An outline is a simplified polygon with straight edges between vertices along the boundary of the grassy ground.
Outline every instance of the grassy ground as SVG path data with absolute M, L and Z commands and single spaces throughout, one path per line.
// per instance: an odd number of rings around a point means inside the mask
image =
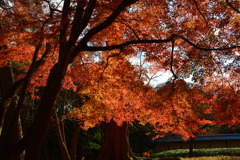
M 154 159 L 148 158 L 138 159 L 141 160 L 240 160 L 240 157 L 234 156 L 212 156 L 210 157 L 202 157 L 186 158 L 168 158 Z
M 215 157 L 202 157 L 188 158 L 181 158 L 181 160 L 240 160 L 240 157 L 232 156 L 219 156 Z
M 164 151 L 165 152 L 155 153 L 150 155 L 150 158 L 143 158 L 143 160 L 240 160 L 240 148 L 211 148 L 207 149 L 194 149 L 193 152 L 193 158 L 187 158 L 189 153 L 189 150 L 187 149 L 183 149 Z M 174 158 L 171 158 L 172 157 Z
M 206 157 L 218 157 L 218 158 L 223 160 L 227 159 L 227 160 L 231 159 L 235 160 L 235 159 L 240 157 L 240 148 L 212 148 L 210 149 L 194 149 L 193 152 L 193 157 L 199 157 L 203 158 L 203 156 L 206 160 Z M 157 159 L 164 158 L 179 157 L 183 157 L 187 158 L 189 153 L 189 150 L 187 149 L 180 149 L 176 150 L 171 150 L 158 153 L 151 154 L 151 158 L 155 158 Z M 225 156 L 230 156 L 230 158 L 226 159 L 228 158 Z M 192 159 L 194 160 L 201 160 L 199 159 Z M 187 159 L 190 160 L 192 160 L 191 159 Z M 222 157 L 219 157 L 220 156 Z

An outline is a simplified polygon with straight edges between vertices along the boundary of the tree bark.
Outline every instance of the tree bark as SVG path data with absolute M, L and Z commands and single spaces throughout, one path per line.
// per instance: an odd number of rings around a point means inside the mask
M 137 159 L 132 152 L 129 144 L 128 133 L 128 129 L 127 122 L 123 123 L 123 125 L 121 126 L 117 126 L 117 125 L 112 119 L 107 125 L 105 138 L 101 153 L 99 157 L 98 156 L 98 160 L 128 160 Z
M 53 111 L 53 116 L 54 120 L 52 121 L 54 121 L 55 131 L 59 144 L 61 153 L 63 160 L 71 160 L 68 150 L 65 140 L 64 140 L 65 138 L 63 132 L 65 131 L 62 131 L 60 127 L 60 123 L 57 115 L 56 110 Z
M 4 155 L 4 157 L 8 157 L 8 159 L 17 159 L 17 158 L 21 152 L 22 153 L 25 149 L 25 160 L 38 160 L 40 157 L 41 147 L 45 138 L 47 131 L 51 121 L 51 117 L 54 106 L 55 101 L 58 94 L 61 88 L 61 84 L 67 69 L 67 60 L 56 64 L 54 66 L 51 70 L 48 79 L 44 92 L 44 93 L 41 99 L 37 114 L 34 121 L 26 134 L 17 144 L 12 146 L 5 149 L 7 151 Z
M 0 109 L 1 107 L 1 126 L 0 133 L 3 133 L 2 136 L 3 139 L 1 148 L 2 147 L 3 147 L 1 150 L 2 152 L 0 156 L 4 157 L 4 159 L 15 160 L 23 160 L 24 156 L 24 151 L 20 152 L 15 158 L 6 157 L 8 151 L 9 150 L 7 149 L 16 144 L 22 139 L 23 135 L 22 130 L 22 126 L 20 116 L 18 116 L 17 121 L 14 126 L 10 126 L 12 130 L 11 134 L 8 134 L 8 130 L 9 126 L 10 122 L 11 121 L 15 111 L 17 105 L 17 101 L 14 95 L 9 101 L 7 106 L 5 103 L 7 102 L 5 100 L 9 95 L 9 94 L 13 88 L 14 84 L 14 81 L 11 67 L 3 67 L 5 68 L 0 68 L 0 93 L 1 99 L 5 102 L 1 104 Z
M 193 153 L 194 143 L 194 138 L 190 138 L 190 142 L 189 151 L 189 158 L 193 157 Z
M 51 69 L 50 73 L 43 96 L 42 96 L 38 111 L 34 121 L 30 128 L 28 133 L 24 137 L 21 144 L 20 145 L 20 149 L 22 144 L 25 149 L 26 149 L 26 155 L 25 160 L 37 160 L 41 157 L 40 156 L 41 147 L 45 138 L 47 131 L 51 121 L 51 117 L 54 106 L 55 101 L 58 94 L 61 88 L 61 84 L 67 69 L 67 63 L 66 61 L 64 62 L 55 64 L 55 66 Z
M 81 129 L 80 126 L 76 125 L 72 138 L 71 143 L 70 154 L 71 160 L 76 160 L 76 152 L 78 141 L 79 134 Z
M 10 105 L 11 104 L 7 105 L 3 105 L 5 104 L 3 103 L 7 97 L 8 94 L 10 89 L 12 88 L 14 84 L 12 75 L 12 71 L 10 67 L 3 67 L 5 68 L 0 68 L 0 96 L 1 100 L 0 107 L 0 135 L 1 135 L 4 122 L 5 117 L 7 110 Z

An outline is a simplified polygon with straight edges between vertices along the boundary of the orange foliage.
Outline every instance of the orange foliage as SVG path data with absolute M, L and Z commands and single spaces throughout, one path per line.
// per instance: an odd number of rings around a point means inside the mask
M 118 125 L 121 125 L 124 121 L 132 122 L 141 118 L 143 118 L 147 106 L 149 106 L 148 101 L 153 96 L 154 90 L 150 86 L 144 85 L 142 81 L 138 78 L 137 73 L 128 61 L 122 56 L 112 57 L 100 65 L 97 63 L 92 63 L 85 69 L 89 71 L 88 79 L 88 85 L 83 85 L 84 87 L 80 90 L 79 94 L 88 96 L 89 98 L 84 105 L 71 111 L 68 116 L 72 117 L 76 117 L 81 122 L 83 122 L 83 128 L 87 129 L 94 126 L 102 121 L 106 121 L 108 122 L 113 118 Z M 78 72 L 78 71 L 74 69 L 72 70 Z
M 99 0 L 93 1 L 78 0 L 69 1 L 69 7 L 65 11 L 62 5 L 52 1 L 29 0 L 25 1 L 15 0 L 9 10 L 1 6 L 0 25 L 0 46 L 8 45 L 5 49 L 0 49 L 0 67 L 6 66 L 11 62 L 18 64 L 15 69 L 19 71 L 17 79 L 25 78 L 32 63 L 42 59 L 44 63 L 35 70 L 28 85 L 28 91 L 36 92 L 38 87 L 46 86 L 50 72 L 57 63 L 67 65 L 65 78 L 62 84 L 62 89 L 71 89 L 77 91 L 80 96 L 85 95 L 90 98 L 82 106 L 71 111 L 68 116 L 78 119 L 83 128 L 87 129 L 96 125 L 102 121 L 108 122 L 113 118 L 120 126 L 124 121 L 132 122 L 136 120 L 143 124 L 148 122 L 152 124 L 159 136 L 169 132 L 181 135 L 185 138 L 203 132 L 199 126 L 213 123 L 203 117 L 213 112 L 218 124 L 239 125 L 239 86 L 233 89 L 224 82 L 220 90 L 213 89 L 217 86 L 206 84 L 213 82 L 219 84 L 219 79 L 231 79 L 231 85 L 235 86 L 239 85 L 239 35 L 239 14 L 224 1 L 196 0 L 177 0 L 173 1 L 165 0 Z M 129 57 L 138 55 L 140 53 L 145 53 L 144 62 L 151 63 L 150 70 L 152 74 L 165 70 L 170 70 L 178 79 L 156 91 L 150 86 L 143 83 L 147 76 L 143 77 L 141 73 L 147 73 L 148 69 L 140 65 L 133 66 L 129 61 Z M 191 75 L 193 76 L 193 81 L 198 84 L 190 89 L 183 80 Z M 47 44 L 51 44 L 50 51 L 46 57 L 42 58 L 47 48 Z M 237 6 L 238 2 L 233 2 L 232 6 Z

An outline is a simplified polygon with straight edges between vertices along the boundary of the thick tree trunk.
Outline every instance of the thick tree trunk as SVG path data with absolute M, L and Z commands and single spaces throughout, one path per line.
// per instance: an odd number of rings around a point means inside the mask
M 19 115 L 17 121 L 14 126 L 10 126 L 13 131 L 9 135 L 8 133 L 9 123 L 12 119 L 16 108 L 17 102 L 16 98 L 15 100 L 11 100 L 8 105 L 1 103 L 1 122 L 0 133 L 4 132 L 2 136 L 3 140 L 1 146 L 4 149 L 1 149 L 2 153 L 1 156 L 6 157 L 4 158 L 7 159 L 12 159 L 4 156 L 8 154 L 4 154 L 9 150 L 6 149 L 10 147 L 13 145 L 17 144 L 22 138 L 23 137 L 22 128 L 20 116 Z M 11 67 L 3 67 L 5 68 L 0 68 L 0 88 L 1 98 L 2 98 L 4 102 L 5 100 L 9 95 L 9 94 L 13 88 L 14 84 L 14 81 L 12 72 Z M 24 152 L 20 152 L 17 156 L 11 160 L 22 160 L 24 157 Z
M 26 134 L 20 141 L 20 142 L 15 145 L 6 148 L 6 153 L 5 151 L 4 157 L 7 157 L 7 159 L 17 159 L 17 158 L 21 152 L 22 153 L 25 149 L 25 160 L 37 160 L 41 157 L 40 156 L 41 147 L 45 138 L 47 131 L 51 121 L 51 117 L 54 106 L 55 101 L 58 94 L 61 88 L 61 84 L 67 69 L 67 63 L 66 61 L 62 61 L 62 63 L 57 63 L 52 69 L 48 78 L 48 79 L 38 110 L 37 114 L 34 121 Z
M 22 125 L 21 120 L 19 115 L 18 118 L 18 119 L 14 126 L 11 126 L 12 130 L 13 131 L 9 134 L 5 134 L 5 130 L 6 127 L 8 131 L 8 125 L 10 121 L 10 120 L 7 119 L 12 119 L 14 112 L 14 110 L 7 110 L 6 117 L 4 125 L 3 134 L 4 139 L 3 144 L 3 148 L 4 146 L 3 152 L 4 152 L 6 157 L 4 158 L 7 160 L 23 160 L 25 155 L 25 152 L 23 151 L 19 152 L 16 157 L 11 157 L 10 154 L 12 153 L 7 154 L 10 148 L 16 144 L 23 138 Z M 13 107 L 12 105 L 9 109 L 10 109 L 14 108 L 15 110 L 16 104 L 15 102 Z
M 61 84 L 63 79 L 66 72 L 67 66 L 66 62 L 62 62 L 64 63 L 57 63 L 51 70 L 44 92 L 43 96 L 42 96 L 38 111 L 34 121 L 30 128 L 28 133 L 24 137 L 22 144 L 26 150 L 25 160 L 38 160 L 40 156 L 41 147 L 45 138 L 47 131 L 51 121 L 51 117 L 54 106 L 55 101 L 58 94 L 61 88 Z
M 98 160 L 128 160 L 137 159 L 132 152 L 129 144 L 128 135 L 128 129 L 126 121 L 122 126 L 117 126 L 117 125 L 112 119 L 107 125 L 105 138 L 101 153 L 99 157 L 98 156 Z
M 0 68 L 0 96 L 1 100 L 0 107 L 0 136 L 2 131 L 3 126 L 6 113 L 8 108 L 6 107 L 10 106 L 10 104 L 8 105 L 4 105 L 3 101 L 5 101 L 5 99 L 6 99 L 9 92 L 12 87 L 13 87 L 14 83 L 12 75 L 12 71 L 10 67 L 3 67 L 5 68 Z

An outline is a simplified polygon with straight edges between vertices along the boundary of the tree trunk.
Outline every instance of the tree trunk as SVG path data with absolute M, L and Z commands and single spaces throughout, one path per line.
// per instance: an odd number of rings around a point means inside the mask
M 189 158 L 193 157 L 193 152 L 194 142 L 194 138 L 190 138 L 190 142 L 189 151 Z
M 25 160 L 37 160 L 41 157 L 40 156 L 41 147 L 43 143 L 51 121 L 51 117 L 54 106 L 55 101 L 58 94 L 61 88 L 61 84 L 67 69 L 67 62 L 65 61 L 60 62 L 62 63 L 58 63 L 54 65 L 50 72 L 47 83 L 38 108 L 37 114 L 34 121 L 26 134 L 20 141 L 20 142 L 15 145 L 12 146 L 5 149 L 6 151 L 4 156 L 9 158 L 7 159 L 17 159 L 17 158 L 21 152 L 22 153 L 25 149 Z
M 5 99 L 6 99 L 9 92 L 12 87 L 13 87 L 14 83 L 12 75 L 12 71 L 10 67 L 3 67 L 5 68 L 0 68 L 0 99 L 1 100 L 0 107 L 0 134 L 1 136 L 3 126 L 6 113 L 8 108 L 6 108 L 10 105 L 4 105 L 3 101 L 5 101 Z
M 78 140 L 79 134 L 81 129 L 80 126 L 76 125 L 75 128 L 74 132 L 72 136 L 71 144 L 70 153 L 71 160 L 76 160 L 76 152 Z
M 38 111 L 34 121 L 30 128 L 28 133 L 24 137 L 21 145 L 19 146 L 24 145 L 23 146 L 26 150 L 25 160 L 37 160 L 41 157 L 40 156 L 41 147 L 45 138 L 47 131 L 51 121 L 51 117 L 54 106 L 55 101 L 58 94 L 61 88 L 61 84 L 67 69 L 67 63 L 65 62 L 61 62 L 63 63 L 58 63 L 52 68 L 47 82 L 46 87 L 42 96 Z
M 55 109 L 53 112 L 53 118 L 54 118 L 53 122 L 55 127 L 55 131 L 59 144 L 61 153 L 63 160 L 71 160 L 71 157 L 70 157 L 66 142 L 64 139 L 65 139 L 63 132 L 65 132 L 61 130 L 60 123 Z
M 4 152 L 6 156 L 8 152 L 8 149 L 15 145 L 16 144 L 23 138 L 22 125 L 20 115 L 18 117 L 17 121 L 13 126 L 9 126 L 10 122 L 12 119 L 14 115 L 17 104 L 17 100 L 15 100 L 9 107 L 8 111 L 6 113 L 3 130 L 3 148 L 4 146 L 3 152 Z M 5 157 L 10 160 L 23 160 L 24 158 L 24 151 L 22 151 L 18 153 L 16 157 L 12 158 L 8 157 Z M 9 127 L 12 129 L 10 133 L 9 131 Z
M 105 138 L 101 153 L 99 157 L 98 156 L 98 160 L 126 160 L 137 159 L 132 152 L 129 144 L 128 135 L 128 131 L 127 122 L 123 123 L 123 125 L 119 127 L 112 119 L 107 125 Z
M 1 148 L 2 153 L 1 156 L 2 156 L 6 159 L 19 160 L 23 160 L 24 156 L 24 152 L 20 152 L 15 158 L 4 157 L 8 154 L 4 153 L 8 151 L 7 149 L 16 144 L 21 140 L 23 136 L 20 116 L 18 116 L 17 123 L 13 126 L 9 126 L 11 127 L 13 131 L 9 135 L 8 133 L 9 123 L 12 119 L 16 108 L 17 102 L 16 98 L 15 100 L 12 100 L 11 104 L 7 105 L 7 107 L 2 102 L 1 109 L 1 129 L 0 133 L 4 132 L 3 133 L 2 136 L 3 140 L 1 145 L 2 149 Z M 5 68 L 0 68 L 0 89 L 1 97 L 4 101 L 7 97 L 14 85 L 14 81 L 12 72 L 11 67 L 3 67 Z

